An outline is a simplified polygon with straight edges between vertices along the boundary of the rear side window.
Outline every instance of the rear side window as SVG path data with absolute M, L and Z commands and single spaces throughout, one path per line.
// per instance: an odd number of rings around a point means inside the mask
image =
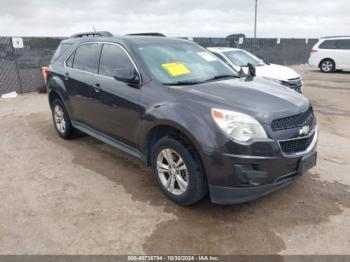
M 350 50 L 350 39 L 345 39 L 343 40 L 339 40 L 340 42 L 340 47 L 341 49 Z
M 95 73 L 99 72 L 98 71 L 98 66 L 100 54 L 101 49 L 102 45 L 97 43 L 91 43 L 87 44 L 84 44 L 78 47 L 75 52 L 73 64 L 73 68 L 88 72 Z
M 57 49 L 56 50 L 50 62 L 51 63 L 55 62 L 61 55 L 65 53 L 66 50 L 72 46 L 72 44 L 70 43 L 61 43 Z
M 115 45 L 109 44 L 104 44 L 102 50 L 100 61 L 99 70 L 99 74 L 102 75 L 106 76 L 111 77 L 115 76 L 115 73 L 118 69 L 123 68 L 134 68 L 134 66 L 132 62 L 124 50 L 120 47 Z
M 66 62 L 66 64 L 67 66 L 72 68 L 73 66 L 73 64 L 75 53 L 74 51 L 69 57 Z
M 338 40 L 327 40 L 323 42 L 322 42 L 319 47 L 321 49 L 339 49 L 340 47 L 340 41 Z

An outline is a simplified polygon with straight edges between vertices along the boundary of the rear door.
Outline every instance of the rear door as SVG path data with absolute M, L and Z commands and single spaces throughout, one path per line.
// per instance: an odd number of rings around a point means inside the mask
M 66 63 L 66 68 L 65 79 L 68 83 L 67 87 L 72 109 L 73 119 L 89 126 L 93 125 L 92 113 L 94 110 L 91 103 L 92 98 L 92 94 L 99 91 L 96 86 L 98 75 L 98 66 L 102 45 L 99 43 L 84 43 L 75 50 L 68 59 Z
M 332 40 L 326 40 L 319 45 L 319 49 L 321 50 L 322 54 L 322 59 L 325 58 L 330 58 L 335 61 L 336 66 L 337 70 L 339 68 L 341 68 L 342 62 L 342 51 L 340 48 L 340 41 L 335 39 L 330 39 Z
M 339 41 L 339 46 L 341 55 L 339 58 L 339 67 L 342 69 L 350 70 L 350 39 L 342 39 L 340 40 Z
M 140 116 L 142 109 L 139 104 L 140 90 L 138 86 L 132 85 L 119 81 L 114 78 L 114 74 L 118 69 L 125 68 L 129 68 L 138 72 L 136 66 L 133 62 L 125 49 L 121 45 L 110 43 L 104 43 L 103 46 L 100 59 L 99 72 L 100 77 L 98 82 L 99 88 L 99 92 L 95 92 L 92 96 L 94 106 L 93 117 L 94 125 L 98 130 L 131 146 L 136 146 L 136 136 L 140 120 Z

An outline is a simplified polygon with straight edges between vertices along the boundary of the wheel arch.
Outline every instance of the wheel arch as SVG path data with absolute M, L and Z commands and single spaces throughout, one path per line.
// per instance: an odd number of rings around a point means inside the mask
M 67 90 L 63 80 L 57 75 L 55 75 L 49 79 L 47 86 L 48 94 L 48 98 L 50 107 L 51 107 L 54 100 L 56 98 L 60 99 L 63 103 L 70 117 L 72 116 L 72 110 L 69 101 Z
M 55 99 L 59 99 L 63 101 L 63 100 L 61 96 L 60 94 L 59 96 L 59 93 L 55 91 L 50 91 L 48 95 L 49 103 L 49 104 L 52 109 L 52 104 Z
M 193 156 L 199 161 L 205 175 L 207 178 L 207 168 L 204 159 L 204 154 L 198 142 L 191 134 L 187 129 L 175 123 L 169 122 L 163 122 L 156 125 L 149 129 L 145 137 L 144 142 L 144 150 L 146 157 L 146 162 L 149 167 L 151 164 L 152 147 L 159 139 L 165 136 L 169 136 L 174 138 L 187 146 L 191 147 L 191 150 L 194 155 Z
M 326 58 L 321 59 L 318 65 L 319 68 L 321 68 L 321 64 L 326 60 L 331 60 L 334 64 L 334 68 L 335 66 L 334 71 L 336 68 L 336 64 L 335 60 L 329 57 L 324 57 Z

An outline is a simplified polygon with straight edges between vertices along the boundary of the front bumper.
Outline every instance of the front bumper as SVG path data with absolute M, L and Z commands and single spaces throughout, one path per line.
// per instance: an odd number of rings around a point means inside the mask
M 297 171 L 280 177 L 274 183 L 257 186 L 236 188 L 224 187 L 209 185 L 210 195 L 212 203 L 227 205 L 225 204 L 237 204 L 253 200 L 271 193 L 287 186 L 291 183 L 298 177 L 304 174 L 304 173 L 299 163 Z M 314 151 L 310 156 L 318 154 Z
M 285 182 L 273 184 L 264 185 L 260 186 L 245 188 L 237 188 L 221 187 L 217 186 L 209 185 L 210 195 L 211 201 L 214 203 L 224 205 L 233 204 L 237 204 L 250 201 L 271 193 L 288 185 L 295 179 L 293 178 Z
M 209 187 L 211 202 L 219 204 L 236 204 L 253 200 L 273 192 L 286 186 L 293 182 L 296 178 L 304 174 L 310 167 L 304 168 L 305 159 L 314 158 L 315 162 L 317 154 L 316 150 L 318 135 L 317 127 L 314 132 L 314 139 L 306 151 L 290 154 L 281 153 L 281 149 L 279 148 L 280 154 L 272 156 L 255 156 L 224 154 L 221 160 L 223 167 L 221 170 L 226 174 L 218 173 L 214 181 L 209 181 Z

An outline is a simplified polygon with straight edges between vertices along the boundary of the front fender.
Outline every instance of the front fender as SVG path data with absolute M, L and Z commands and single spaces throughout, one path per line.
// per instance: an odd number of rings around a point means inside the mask
M 153 107 L 145 113 L 141 122 L 139 135 L 139 144 L 142 151 L 147 155 L 148 138 L 153 129 L 162 126 L 166 126 L 174 128 L 181 132 L 192 142 L 200 156 L 206 170 L 207 170 L 207 159 L 213 150 L 217 145 L 218 139 L 222 139 L 222 135 L 219 135 L 218 130 L 211 118 L 211 114 L 210 109 L 197 107 L 197 111 L 189 107 L 174 103 L 166 103 L 168 104 L 157 105 Z

